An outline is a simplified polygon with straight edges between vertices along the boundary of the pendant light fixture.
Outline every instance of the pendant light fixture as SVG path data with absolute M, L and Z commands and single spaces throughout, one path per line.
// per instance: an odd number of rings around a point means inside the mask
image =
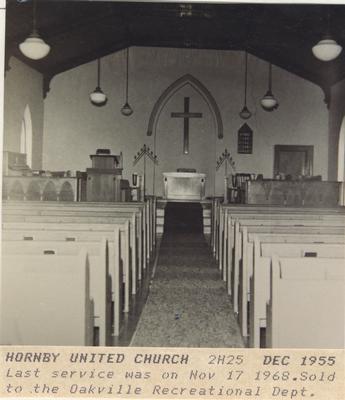
M 97 62 L 97 86 L 93 92 L 91 93 L 90 94 L 90 100 L 93 105 L 100 106 L 104 105 L 107 101 L 107 97 L 106 96 L 103 92 L 100 87 L 100 59 L 98 59 Z
M 252 114 L 247 107 L 246 100 L 247 102 L 247 63 L 248 55 L 246 51 L 245 53 L 245 72 L 244 91 L 244 105 L 242 109 L 239 114 L 240 117 L 245 120 L 250 118 Z
M 333 60 L 338 57 L 342 50 L 342 46 L 341 46 L 333 39 L 328 35 L 325 35 L 322 40 L 320 40 L 314 47 L 313 45 L 312 51 L 315 57 L 320 60 L 325 62 Z
M 129 61 L 129 49 L 127 46 L 126 53 L 126 98 L 124 106 L 121 109 L 121 113 L 125 116 L 129 116 L 133 113 L 133 109 L 131 107 L 128 102 L 128 79 Z
M 48 55 L 50 50 L 50 46 L 39 36 L 36 25 L 36 0 L 33 0 L 33 26 L 32 33 L 23 42 L 19 44 L 19 48 L 22 53 L 27 57 L 31 59 L 36 60 L 41 59 Z
M 323 37 L 317 44 L 312 47 L 312 51 L 315 57 L 320 60 L 326 62 L 336 59 L 342 51 L 342 46 L 337 43 L 331 36 L 329 32 L 330 32 L 330 11 L 328 7 L 327 20 L 327 33 Z
M 264 96 L 261 100 L 261 104 L 263 109 L 266 111 L 272 111 L 278 108 L 279 104 L 277 100 L 275 98 L 272 92 L 272 65 L 270 62 L 269 65 L 268 90 Z

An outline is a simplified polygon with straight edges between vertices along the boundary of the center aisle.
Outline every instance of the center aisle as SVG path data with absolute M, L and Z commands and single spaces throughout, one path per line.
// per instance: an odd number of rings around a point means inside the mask
M 158 261 L 149 296 L 130 346 L 177 347 L 244 347 L 238 326 L 234 316 L 226 290 L 225 283 L 221 280 L 219 272 L 210 250 L 202 234 L 198 233 L 177 233 L 171 232 L 164 235 L 160 248 Z

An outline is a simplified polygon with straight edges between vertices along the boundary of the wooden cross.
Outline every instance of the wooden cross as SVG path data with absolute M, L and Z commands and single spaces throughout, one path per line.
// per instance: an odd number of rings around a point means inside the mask
M 184 134 L 183 149 L 183 153 L 188 155 L 189 151 L 189 119 L 192 118 L 200 118 L 202 117 L 202 113 L 193 113 L 189 112 L 190 98 L 185 96 L 184 101 L 184 111 L 182 112 L 175 112 L 171 113 L 171 117 L 174 118 L 183 118 L 184 120 Z

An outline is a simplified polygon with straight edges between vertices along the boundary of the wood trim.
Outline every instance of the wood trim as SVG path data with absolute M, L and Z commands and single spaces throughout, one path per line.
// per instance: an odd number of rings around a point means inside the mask
M 186 74 L 174 82 L 168 87 L 166 88 L 156 102 L 151 113 L 150 117 L 147 131 L 147 135 L 150 136 L 156 133 L 156 129 L 159 117 L 161 112 L 166 104 L 172 96 L 184 86 L 189 85 L 193 87 L 203 98 L 206 102 L 215 122 L 215 126 L 218 138 L 221 139 L 223 138 L 223 125 L 220 111 L 218 106 L 214 98 L 207 88 L 198 80 L 190 74 Z

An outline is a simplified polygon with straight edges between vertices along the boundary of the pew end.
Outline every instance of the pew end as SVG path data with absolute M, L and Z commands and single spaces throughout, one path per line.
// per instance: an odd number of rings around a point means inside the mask
M 344 348 L 345 342 L 345 302 L 344 259 L 284 259 L 272 256 L 271 271 L 270 300 L 267 305 L 267 328 L 266 341 L 267 347 L 284 348 Z
M 93 335 L 94 319 L 92 300 L 90 294 L 89 260 L 84 248 L 77 256 L 67 256 L 47 255 L 43 256 L 29 255 L 2 255 L 2 304 L 1 343 L 8 345 L 61 345 L 92 346 L 94 341 Z

